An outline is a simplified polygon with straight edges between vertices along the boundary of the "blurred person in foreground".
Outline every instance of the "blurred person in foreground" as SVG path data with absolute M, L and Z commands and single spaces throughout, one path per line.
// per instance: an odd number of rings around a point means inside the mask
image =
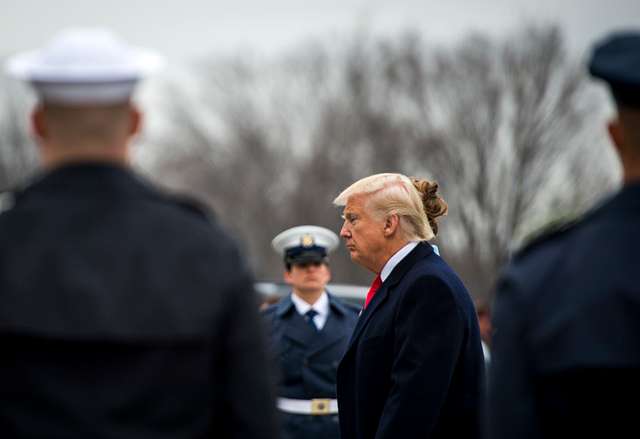
M 285 266 L 284 279 L 291 287 L 292 292 L 278 303 L 268 308 L 263 314 L 269 326 L 273 352 L 279 364 L 280 375 L 278 381 L 278 408 L 281 413 L 283 439 L 336 439 L 340 437 L 336 393 L 336 374 L 338 366 L 357 320 L 358 310 L 350 304 L 344 303 L 327 291 L 326 286 L 331 277 L 328 256 L 339 244 L 339 237 L 330 230 L 316 226 L 299 226 L 284 231 L 274 238 L 272 246 L 283 257 Z
M 189 437 L 274 438 L 275 415 L 273 395 L 266 370 L 266 346 L 260 328 L 251 276 L 233 241 L 196 206 L 168 198 L 138 179 L 127 166 L 129 143 L 141 125 L 141 114 L 129 99 L 139 79 L 159 66 L 161 58 L 149 51 L 129 46 L 104 29 L 70 29 L 58 35 L 43 50 L 17 55 L 8 62 L 9 73 L 31 83 L 40 99 L 32 115 L 33 130 L 40 148 L 44 171 L 40 178 L 16 196 L 14 207 L 0 215 L 0 331 L 3 353 L 0 363 L 0 432 L 7 437 L 124 438 L 184 438 Z
M 340 232 L 353 261 L 372 271 L 376 275 L 348 348 L 338 368 L 338 394 L 342 439 L 475 438 L 481 436 L 481 406 L 485 385 L 483 356 L 477 318 L 472 300 L 462 282 L 428 242 L 436 236 L 438 230 L 436 219 L 447 212 L 447 204 L 437 194 L 438 184 L 426 180 L 412 179 L 400 174 L 378 174 L 359 180 L 346 189 L 335 199 L 334 204 L 344 207 L 344 223 Z
M 622 163 L 624 184 L 620 191 L 579 221 L 535 240 L 516 255 L 498 284 L 494 313 L 494 332 L 490 388 L 491 433 L 493 438 L 627 437 L 637 430 L 637 406 L 633 402 L 640 393 L 640 179 L 640 31 L 616 34 L 599 43 L 593 52 L 590 63 L 590 74 L 607 82 L 616 101 L 617 115 L 609 124 L 610 137 Z

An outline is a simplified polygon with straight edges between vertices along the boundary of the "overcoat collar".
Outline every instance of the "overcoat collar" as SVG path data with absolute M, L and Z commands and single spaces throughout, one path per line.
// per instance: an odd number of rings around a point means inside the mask
M 36 178 L 32 184 L 23 191 L 17 194 L 17 201 L 27 200 L 32 197 L 40 199 L 54 197 L 58 199 L 71 199 L 86 198 L 90 199 L 101 198 L 116 198 L 120 200 L 131 198 L 157 198 L 155 191 L 151 190 L 147 183 L 127 167 L 115 164 L 96 162 L 66 164 L 45 173 Z
M 280 319 L 293 309 L 295 312 L 295 306 L 291 298 L 291 294 L 290 293 L 278 302 L 276 312 L 276 314 Z M 331 293 L 327 291 L 327 294 L 329 301 L 330 314 L 332 310 L 338 313 L 342 316 L 348 313 L 347 308 L 334 297 Z
M 350 341 L 347 353 L 352 349 L 352 347 L 360 336 L 370 319 L 386 300 L 390 291 L 400 282 L 410 268 L 414 266 L 418 261 L 432 254 L 433 250 L 432 246 L 427 242 L 420 242 L 407 256 L 398 263 L 389 276 L 382 284 L 367 307 L 362 312 L 359 318 Z

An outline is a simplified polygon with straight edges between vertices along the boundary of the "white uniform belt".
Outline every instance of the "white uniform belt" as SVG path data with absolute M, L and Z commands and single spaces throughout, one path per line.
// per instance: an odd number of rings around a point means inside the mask
M 285 398 L 278 398 L 277 403 L 277 408 L 286 413 L 297 414 L 320 415 L 338 414 L 338 405 L 336 399 L 317 399 L 305 400 Z

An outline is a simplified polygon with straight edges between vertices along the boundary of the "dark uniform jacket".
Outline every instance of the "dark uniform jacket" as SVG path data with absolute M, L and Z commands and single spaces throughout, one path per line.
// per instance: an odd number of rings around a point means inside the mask
M 329 293 L 329 314 L 322 330 L 315 332 L 297 311 L 289 295 L 263 312 L 270 331 L 271 346 L 279 367 L 278 397 L 307 400 L 317 398 L 336 399 L 336 371 L 357 320 L 358 309 L 348 304 L 343 303 Z M 300 415 L 282 414 L 283 438 L 292 439 L 331 439 L 339 437 L 339 424 L 337 415 Z
M 222 230 L 195 209 L 174 203 L 144 184 L 123 168 L 96 164 L 69 166 L 53 171 L 18 196 L 14 207 L 0 216 L 0 334 L 2 353 L 0 360 L 0 436 L 5 437 L 90 438 L 274 438 L 273 392 L 265 375 L 266 347 L 259 329 L 259 317 L 250 276 L 233 243 Z
M 640 184 L 624 188 L 621 192 L 573 226 L 546 236 L 533 243 L 516 256 L 499 283 L 495 304 L 493 350 L 490 383 L 490 404 L 493 438 L 605 437 L 629 437 L 637 435 L 637 408 L 635 401 L 640 393 Z
M 484 362 L 477 320 L 471 298 L 460 280 L 429 244 L 424 242 L 417 245 L 391 272 L 360 317 L 346 353 L 338 368 L 338 398 L 342 439 L 477 438 L 481 432 L 481 406 L 484 389 Z

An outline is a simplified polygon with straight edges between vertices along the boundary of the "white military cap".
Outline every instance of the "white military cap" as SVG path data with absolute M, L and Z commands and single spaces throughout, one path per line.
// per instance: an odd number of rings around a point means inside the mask
M 283 256 L 284 260 L 286 264 L 309 262 L 321 262 L 326 261 L 327 255 L 337 247 L 339 243 L 339 238 L 334 232 L 326 228 L 312 225 L 304 225 L 291 228 L 284 231 L 279 234 L 273 239 L 272 244 L 273 249 Z
M 138 80 L 148 75 L 162 66 L 163 58 L 153 51 L 128 45 L 108 30 L 96 28 L 62 30 L 45 48 L 17 54 L 7 60 L 6 68 L 10 75 L 31 83 L 42 100 L 49 102 L 75 104 L 105 104 L 123 102 L 129 99 Z

